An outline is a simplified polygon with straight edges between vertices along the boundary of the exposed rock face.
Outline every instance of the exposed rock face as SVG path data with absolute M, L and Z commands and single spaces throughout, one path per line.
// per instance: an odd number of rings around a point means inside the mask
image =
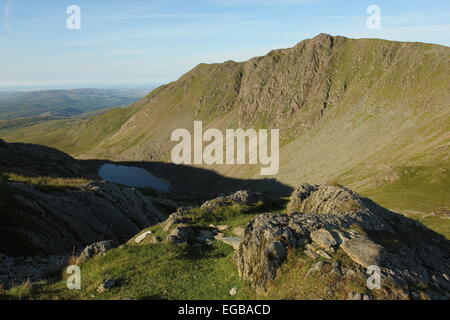
M 364 267 L 375 265 L 380 267 L 384 276 L 403 286 L 411 284 L 421 284 L 429 288 L 429 296 L 435 298 L 446 298 L 450 293 L 450 282 L 444 277 L 450 273 L 450 241 L 414 221 L 379 206 L 368 199 L 363 198 L 343 187 L 326 185 L 322 186 L 303 185 L 293 194 L 289 209 L 299 208 L 303 212 L 293 212 L 287 215 L 277 215 L 266 214 L 258 216 L 251 221 L 247 228 L 236 257 L 239 272 L 242 277 L 249 280 L 257 290 L 264 290 L 267 281 L 274 279 L 276 271 L 286 258 L 289 250 L 294 248 L 307 249 L 314 248 L 309 244 L 313 241 L 325 248 L 340 247 L 355 263 Z M 319 250 L 315 253 L 333 254 L 335 250 L 327 251 Z
M 24 242 L 23 246 L 32 248 L 35 254 L 60 254 L 70 252 L 75 248 L 82 248 L 93 243 L 104 240 L 125 241 L 143 229 L 163 221 L 166 217 L 161 212 L 154 208 L 151 202 L 136 189 L 122 187 L 114 184 L 103 182 L 94 182 L 78 190 L 39 190 L 31 185 L 14 183 L 8 183 L 6 191 L 9 197 L 9 217 L 4 228 L 8 227 L 14 231 L 14 236 L 1 242 L 0 246 L 7 250 L 14 245 L 14 241 L 20 239 Z

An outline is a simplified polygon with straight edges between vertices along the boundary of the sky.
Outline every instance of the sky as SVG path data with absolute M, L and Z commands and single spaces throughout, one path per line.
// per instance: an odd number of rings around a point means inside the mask
M 42 0 L 38 1 L 22 0 L 0 0 L 0 90 L 9 90 L 94 87 L 100 88 L 117 87 L 148 87 L 173 81 L 200 63 L 214 63 L 229 60 L 244 61 L 252 57 L 264 55 L 274 49 L 291 47 L 303 40 L 324 33 L 355 38 L 381 38 L 390 40 L 427 42 L 450 46 L 450 0 L 394 0 L 181 0 Z M 381 11 L 381 29 L 368 29 L 367 21 L 371 14 L 366 11 L 370 5 L 376 5 Z M 71 4 L 80 7 L 80 29 L 71 30 L 67 26 L 67 20 L 73 15 L 66 10 Z

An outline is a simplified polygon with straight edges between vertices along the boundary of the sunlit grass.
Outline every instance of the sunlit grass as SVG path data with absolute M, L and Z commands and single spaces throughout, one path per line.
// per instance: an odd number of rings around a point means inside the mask
M 7 173 L 3 175 L 8 181 L 17 182 L 28 183 L 34 185 L 40 186 L 61 187 L 79 187 L 87 184 L 93 181 L 83 178 L 71 178 L 49 177 L 34 177 L 24 176 L 13 173 Z

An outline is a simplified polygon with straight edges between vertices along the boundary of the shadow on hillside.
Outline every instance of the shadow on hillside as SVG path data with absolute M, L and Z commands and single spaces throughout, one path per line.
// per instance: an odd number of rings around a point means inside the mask
M 87 166 L 92 174 L 97 173 L 102 164 L 109 163 L 118 165 L 138 167 L 145 169 L 159 178 L 169 181 L 172 187 L 171 192 L 176 194 L 197 195 L 210 195 L 214 196 L 228 194 L 240 190 L 248 190 L 256 192 L 263 192 L 272 193 L 281 196 L 288 196 L 294 191 L 292 187 L 282 183 L 275 179 L 242 179 L 227 177 L 221 175 L 214 171 L 190 166 L 159 162 L 114 162 L 107 160 L 78 160 Z
M 293 190 L 290 186 L 284 184 L 274 179 L 251 179 L 247 180 L 227 177 L 221 175 L 214 171 L 190 166 L 159 162 L 114 162 L 107 160 L 76 160 L 63 152 L 53 148 L 34 144 L 14 143 L 6 143 L 0 139 L 0 172 L 17 174 L 32 177 L 45 176 L 59 178 L 74 178 L 99 179 L 98 171 L 102 164 L 108 163 L 127 166 L 131 166 L 143 168 L 158 177 L 169 181 L 172 187 L 172 193 L 189 195 L 216 196 L 244 189 L 257 192 L 269 192 L 281 196 L 289 196 Z

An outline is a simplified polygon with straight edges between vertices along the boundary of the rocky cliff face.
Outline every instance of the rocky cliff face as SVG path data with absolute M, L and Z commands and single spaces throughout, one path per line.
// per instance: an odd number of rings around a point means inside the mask
M 383 208 L 368 199 L 359 196 L 346 188 L 328 185 L 320 186 L 304 184 L 292 194 L 288 215 L 258 215 L 247 227 L 236 258 L 239 271 L 242 277 L 249 280 L 256 289 L 263 291 L 268 281 L 274 279 L 278 269 L 286 259 L 290 250 L 301 249 L 309 256 L 329 259 L 340 250 L 344 252 L 353 262 L 353 268 L 364 274 L 366 268 L 375 265 L 381 268 L 383 281 L 396 283 L 407 291 L 419 286 L 429 288 L 428 295 L 432 298 L 448 298 L 450 294 L 450 242 L 443 237 L 431 231 L 418 223 Z

